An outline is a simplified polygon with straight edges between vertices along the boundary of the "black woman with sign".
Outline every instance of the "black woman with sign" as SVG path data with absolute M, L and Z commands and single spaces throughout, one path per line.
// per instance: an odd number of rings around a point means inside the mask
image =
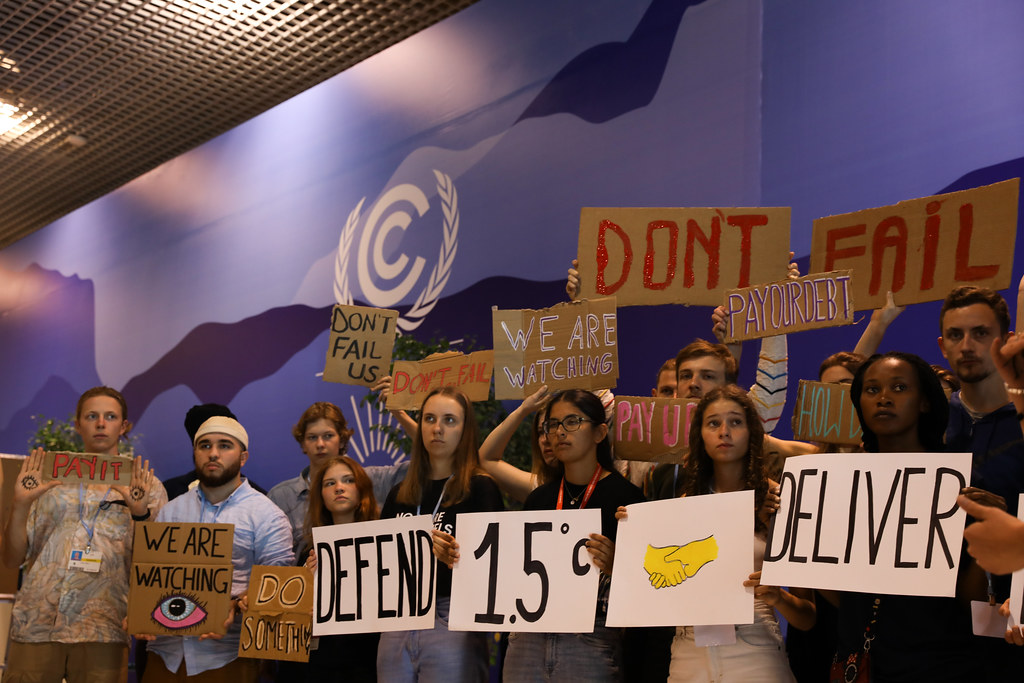
M 558 461 L 556 479 L 538 487 L 526 499 L 523 510 L 601 509 L 602 534 L 592 534 L 586 545 L 593 563 L 601 571 L 594 632 L 585 634 L 559 633 L 511 633 L 504 666 L 504 680 L 509 682 L 570 680 L 601 681 L 621 681 L 621 630 L 605 627 L 616 527 L 615 512 L 618 507 L 644 501 L 643 493 L 619 474 L 613 466 L 604 408 L 600 399 L 591 392 L 580 390 L 568 390 L 554 395 L 545 410 L 542 428 Z
M 449 683 L 485 681 L 488 673 L 487 633 L 449 631 L 447 624 L 451 591 L 451 560 L 441 550 L 454 544 L 457 516 L 462 513 L 502 511 L 505 507 L 498 486 L 480 467 L 477 446 L 477 425 L 472 402 L 455 387 L 443 387 L 429 392 L 423 404 L 410 456 L 410 466 L 404 480 L 389 492 L 381 513 L 383 519 L 429 514 L 433 517 L 435 553 L 440 560 L 437 564 L 435 626 L 430 630 L 388 632 L 381 635 L 377 663 L 378 676 L 381 681 L 404 682 L 444 680 Z

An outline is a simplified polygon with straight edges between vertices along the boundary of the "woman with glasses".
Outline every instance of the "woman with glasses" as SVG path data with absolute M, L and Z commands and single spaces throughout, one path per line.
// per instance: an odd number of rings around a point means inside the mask
M 538 487 L 525 499 L 524 510 L 583 509 L 601 509 L 602 533 L 592 535 L 586 546 L 601 574 L 594 632 L 577 634 L 511 633 L 504 668 L 504 681 L 549 681 L 558 680 L 621 681 L 621 629 L 611 629 L 604 626 L 616 530 L 615 512 L 618 507 L 644 501 L 643 493 L 614 470 L 603 404 L 593 393 L 581 390 L 569 390 L 554 395 L 545 410 L 541 427 L 557 459 L 555 479 Z

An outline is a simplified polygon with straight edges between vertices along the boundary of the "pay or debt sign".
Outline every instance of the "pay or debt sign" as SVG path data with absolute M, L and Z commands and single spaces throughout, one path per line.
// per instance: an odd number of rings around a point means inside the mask
M 427 629 L 434 627 L 436 566 L 432 546 L 430 514 L 411 517 L 325 526 L 312 529 L 317 562 L 314 588 L 313 635 L 323 635 Z
M 601 533 L 600 510 L 581 510 L 505 512 L 500 514 L 480 513 L 458 515 L 460 558 L 453 571 L 449 625 L 452 630 L 480 631 L 565 632 L 589 633 L 593 631 L 599 572 L 593 565 L 585 544 L 591 533 Z
M 858 453 L 797 456 L 787 459 L 781 483 L 781 506 L 775 516 L 767 543 L 761 580 L 763 584 L 890 594 L 950 597 L 954 595 L 965 516 L 956 503 L 957 495 L 970 477 L 971 455 L 940 453 Z

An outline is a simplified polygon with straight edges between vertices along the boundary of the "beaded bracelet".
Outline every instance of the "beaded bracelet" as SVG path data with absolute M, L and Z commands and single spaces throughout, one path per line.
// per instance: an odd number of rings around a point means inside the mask
M 1024 396 L 1024 388 L 1011 387 L 1004 384 L 1006 390 L 1010 395 Z

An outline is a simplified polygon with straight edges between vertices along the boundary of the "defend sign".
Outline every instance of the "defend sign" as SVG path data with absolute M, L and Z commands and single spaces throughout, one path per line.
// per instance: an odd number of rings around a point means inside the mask
M 312 530 L 317 562 L 317 571 L 314 584 L 314 615 L 313 634 L 317 636 L 338 634 L 433 629 L 435 612 L 434 589 L 436 568 L 431 535 L 432 521 L 429 515 L 317 527 Z
M 813 329 L 853 324 L 853 309 L 851 282 L 852 270 L 817 274 L 729 291 L 725 299 L 727 328 L 726 339 L 727 343 Z
M 583 208 L 581 212 L 578 254 L 582 298 L 615 295 L 620 306 L 676 303 L 718 306 L 727 290 L 748 287 L 754 283 L 780 280 L 786 277 L 789 255 L 790 208 Z
M 859 310 L 876 309 L 885 305 L 887 291 L 892 290 L 897 305 L 940 300 L 954 287 L 967 284 L 1000 290 L 1010 286 L 1017 224 L 1019 178 L 983 187 L 900 202 L 894 205 L 814 220 L 810 268 L 813 273 L 851 268 L 859 275 L 853 282 L 853 297 Z
M 482 350 L 467 355 L 456 352 L 433 354 L 420 361 L 396 361 L 392 373 L 393 379 L 387 402 L 387 409 L 406 409 L 419 410 L 427 394 L 434 389 L 443 386 L 456 386 L 465 393 L 470 400 L 477 401 L 487 400 L 489 396 L 494 357 L 493 350 Z
M 126 486 L 130 484 L 134 464 L 133 458 L 117 455 L 96 454 L 49 451 L 45 453 L 42 473 L 44 481 L 57 480 L 69 483 L 98 484 L 105 484 L 117 486 Z
M 888 594 L 954 597 L 965 516 L 955 502 L 960 490 L 969 480 L 972 454 L 923 453 L 871 454 L 858 453 L 809 455 L 787 458 L 781 484 L 781 506 L 775 516 L 769 533 L 761 580 L 763 584 Z
M 683 457 L 688 451 L 690 422 L 698 401 L 694 400 L 647 397 L 616 396 L 615 416 L 615 456 L 627 460 L 683 463 Z
M 618 374 L 616 298 L 611 297 L 565 303 L 541 310 L 492 310 L 492 326 L 495 355 L 495 395 L 497 399 L 520 399 L 531 394 L 544 383 L 552 390 L 575 388 L 591 390 L 615 387 Z
M 459 514 L 458 523 L 460 559 L 453 569 L 449 625 L 452 630 L 475 631 L 551 632 L 588 633 L 593 632 L 599 572 L 592 564 L 586 545 L 589 535 L 601 531 L 600 509 L 578 510 Z
M 850 385 L 815 382 L 800 380 L 792 422 L 793 436 L 798 440 L 836 444 L 859 445 L 863 437 L 861 426 L 850 396 Z
M 335 305 L 333 309 L 331 329 L 324 373 L 324 381 L 372 387 L 382 377 L 388 374 L 396 334 L 398 311 L 367 307 L 343 305 Z

